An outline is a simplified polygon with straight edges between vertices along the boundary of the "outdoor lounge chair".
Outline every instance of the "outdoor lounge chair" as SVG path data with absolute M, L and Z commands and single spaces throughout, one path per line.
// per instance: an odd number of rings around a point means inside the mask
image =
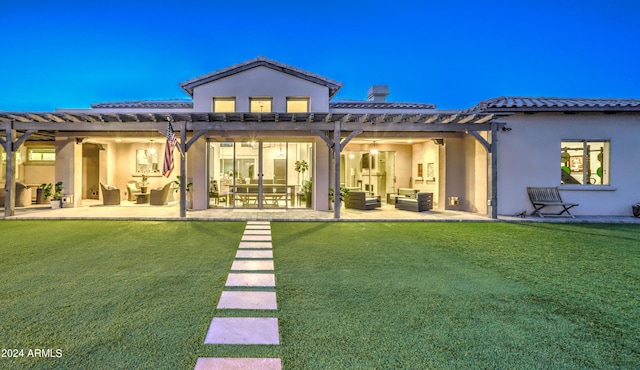
M 118 188 L 100 183 L 101 189 L 102 191 L 103 205 L 121 205 L 120 189 Z
M 171 190 L 171 181 L 162 187 L 155 189 L 150 189 L 150 205 L 168 205 L 169 194 Z

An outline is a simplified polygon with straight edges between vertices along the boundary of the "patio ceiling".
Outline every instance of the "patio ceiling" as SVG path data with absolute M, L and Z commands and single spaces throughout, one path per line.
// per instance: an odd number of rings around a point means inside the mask
M 183 113 L 77 113 L 61 112 L 43 113 L 21 112 L 0 112 L 0 128 L 5 129 L 11 128 L 21 132 L 36 130 L 29 140 L 54 140 L 56 131 L 81 131 L 85 132 L 96 131 L 106 132 L 129 131 L 154 131 L 163 130 L 167 122 L 179 123 L 184 122 L 188 131 L 248 131 L 292 131 L 333 130 L 335 122 L 341 122 L 341 131 L 389 131 L 404 132 L 439 131 L 446 132 L 483 131 L 490 130 L 492 120 L 506 114 L 486 113 L 450 113 L 406 114 L 291 113 L 213 113 L 205 112 Z

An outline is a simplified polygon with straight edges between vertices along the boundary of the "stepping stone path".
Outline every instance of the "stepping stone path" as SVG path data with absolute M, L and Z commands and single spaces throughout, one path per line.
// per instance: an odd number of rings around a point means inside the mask
M 229 275 L 216 309 L 251 310 L 277 310 L 277 306 L 270 223 L 266 221 L 248 221 Z M 213 317 L 205 339 L 205 344 L 246 345 L 279 345 L 278 319 L 274 317 L 251 317 L 251 313 L 247 312 L 247 317 Z M 277 358 L 199 358 L 195 366 L 195 370 L 216 369 L 254 369 L 281 370 L 281 360 Z

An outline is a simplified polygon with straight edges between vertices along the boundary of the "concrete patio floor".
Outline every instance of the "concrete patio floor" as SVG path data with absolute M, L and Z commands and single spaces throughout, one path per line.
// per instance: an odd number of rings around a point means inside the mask
M 253 220 L 276 221 L 377 221 L 392 222 L 396 221 L 467 222 L 494 222 L 498 221 L 515 222 L 607 223 L 629 223 L 640 224 L 640 218 L 617 216 L 577 216 L 573 218 L 543 218 L 528 215 L 524 218 L 508 216 L 499 216 L 498 220 L 494 220 L 484 215 L 469 212 L 448 210 L 444 211 L 436 210 L 418 213 L 409 211 L 397 210 L 391 205 L 383 204 L 381 208 L 367 211 L 342 208 L 340 220 L 334 219 L 333 211 L 318 211 L 306 209 L 227 209 L 215 208 L 204 210 L 188 210 L 186 216 L 186 220 L 248 221 Z M 133 220 L 180 220 L 178 203 L 165 206 L 133 205 L 125 204 L 118 206 L 103 206 L 99 201 L 83 201 L 83 207 L 51 209 L 49 205 L 37 205 L 21 208 L 16 208 L 14 216 L 4 218 L 4 208 L 0 208 L 0 219 L 32 220 L 47 219 L 110 219 Z

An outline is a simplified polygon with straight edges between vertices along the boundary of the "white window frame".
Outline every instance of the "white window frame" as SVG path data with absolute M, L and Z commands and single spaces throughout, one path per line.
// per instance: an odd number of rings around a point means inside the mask
M 287 97 L 286 100 L 286 109 L 287 113 L 308 113 L 310 110 L 310 98 L 308 97 Z M 306 110 L 304 111 L 299 111 L 291 112 L 289 108 L 289 103 L 292 102 L 305 102 L 306 104 Z
M 580 184 L 561 184 L 562 186 L 575 187 L 587 187 L 591 186 L 606 187 L 611 186 L 611 175 L 610 177 L 611 162 L 610 158 L 611 152 L 611 139 L 561 139 L 561 156 L 565 148 L 563 143 L 580 143 L 583 145 L 581 158 L 582 174 L 582 179 Z M 588 153 L 588 147 L 590 143 L 603 143 L 606 150 L 603 154 L 602 164 L 603 178 L 607 178 L 607 182 L 601 184 L 596 181 L 592 182 L 592 178 L 598 178 L 597 174 L 590 174 L 587 164 L 594 159 L 588 158 L 592 155 Z M 561 158 L 561 169 L 564 164 Z M 573 157 L 581 157 L 579 156 L 570 156 Z M 596 155 L 595 160 L 598 160 Z
M 213 97 L 212 100 L 212 112 L 217 113 L 234 113 L 236 110 L 237 104 L 236 97 L 226 96 L 221 96 L 217 97 Z M 225 102 L 233 102 L 233 111 L 220 111 L 216 110 L 216 101 Z
M 265 96 L 263 97 L 250 97 L 249 100 L 249 111 L 252 113 L 269 113 L 273 112 L 273 98 L 271 97 Z M 269 104 L 269 109 L 267 110 L 263 109 L 259 110 L 254 110 L 252 106 L 256 103 L 261 101 L 268 102 Z

